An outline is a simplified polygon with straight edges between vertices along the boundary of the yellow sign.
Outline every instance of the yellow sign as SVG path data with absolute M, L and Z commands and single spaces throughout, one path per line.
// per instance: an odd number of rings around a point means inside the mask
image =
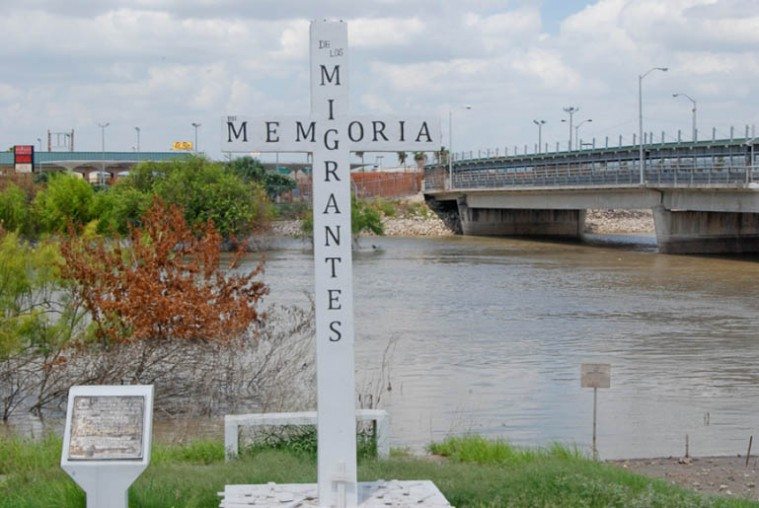
M 193 149 L 193 143 L 190 141 L 174 141 L 172 144 L 172 150 L 179 151 L 192 151 Z

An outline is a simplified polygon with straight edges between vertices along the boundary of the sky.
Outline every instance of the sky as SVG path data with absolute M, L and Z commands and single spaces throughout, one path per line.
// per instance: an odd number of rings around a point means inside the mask
M 76 131 L 76 150 L 100 150 L 101 132 L 98 123 L 110 123 L 105 132 L 105 150 L 134 151 L 138 126 L 142 151 L 167 151 L 174 140 L 193 140 L 193 122 L 198 122 L 199 148 L 213 158 L 220 158 L 221 118 L 226 115 L 304 115 L 309 113 L 308 22 L 314 18 L 344 19 L 349 25 L 351 109 L 354 114 L 423 115 L 441 119 L 444 144 L 449 145 L 448 116 L 452 111 L 454 152 L 534 147 L 539 132 L 532 120 L 545 120 L 542 140 L 565 147 L 569 136 L 564 107 L 578 107 L 574 123 L 589 119 L 578 131 L 581 138 L 603 144 L 606 137 L 629 144 L 638 128 L 638 76 L 653 67 L 669 67 L 668 73 L 654 71 L 643 79 L 644 129 L 673 141 L 681 128 L 684 139 L 691 137 L 691 102 L 672 93 L 685 93 L 697 100 L 699 137 L 729 137 L 731 124 L 741 136 L 746 125 L 759 124 L 759 11 L 756 0 L 373 0 L 66 0 L 0 1 L 0 66 L 0 145 L 4 149 L 15 144 L 46 144 L 46 131 Z

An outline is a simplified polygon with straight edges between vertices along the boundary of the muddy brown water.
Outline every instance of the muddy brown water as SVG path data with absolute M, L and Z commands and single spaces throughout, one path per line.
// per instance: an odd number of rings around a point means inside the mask
M 516 444 L 538 446 L 559 442 L 589 450 L 592 420 L 592 390 L 580 389 L 580 362 L 611 362 L 612 388 L 598 391 L 599 452 L 603 459 L 683 455 L 685 434 L 689 434 L 691 456 L 728 455 L 744 452 L 749 435 L 759 431 L 759 260 L 658 255 L 652 237 L 590 237 L 592 245 L 472 237 L 363 239 L 354 259 L 357 370 L 359 379 L 376 378 L 388 340 L 395 344 L 387 372 L 391 391 L 383 391 L 383 406 L 391 412 L 391 444 L 420 450 L 431 441 L 453 434 L 475 433 L 505 438 Z M 312 285 L 313 263 L 311 251 L 299 240 L 283 240 L 268 253 L 265 279 L 271 286 L 268 303 L 307 305 Z M 198 433 L 221 436 L 220 422 L 197 422 Z M 174 424 L 165 431 L 168 437 L 173 425 L 190 435 L 194 424 Z

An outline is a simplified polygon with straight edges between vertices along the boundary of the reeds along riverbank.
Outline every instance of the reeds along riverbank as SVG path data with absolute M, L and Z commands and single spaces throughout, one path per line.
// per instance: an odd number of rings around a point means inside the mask
M 460 507 L 508 506 L 513 507 L 558 506 L 564 507 L 609 506 L 641 507 L 677 506 L 747 507 L 756 505 L 746 500 L 728 499 L 701 495 L 609 465 L 592 461 L 573 450 L 556 445 L 547 449 L 522 450 L 505 444 L 471 436 L 464 438 L 452 438 L 431 447 L 435 457 L 415 457 L 396 451 L 388 461 L 364 457 L 359 460 L 359 478 L 363 481 L 381 479 L 428 479 L 434 482 L 452 505 Z M 130 489 L 130 506 L 165 506 L 216 507 L 220 501 L 217 494 L 227 484 L 294 483 L 313 483 L 316 479 L 316 461 L 314 453 L 284 448 L 279 450 L 258 448 L 231 462 L 224 462 L 224 450 L 222 441 L 197 441 L 181 445 L 153 445 L 151 464 Z M 0 440 L 0 507 L 78 507 L 84 505 L 84 494 L 59 467 L 61 440 L 55 436 L 35 442 L 12 438 Z

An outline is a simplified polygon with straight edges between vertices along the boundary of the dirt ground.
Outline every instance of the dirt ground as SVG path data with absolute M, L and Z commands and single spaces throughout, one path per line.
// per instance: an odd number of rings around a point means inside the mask
M 759 500 L 759 494 L 756 487 L 759 482 L 759 460 L 752 455 L 746 468 L 746 456 L 692 458 L 686 459 L 680 458 L 634 459 L 609 461 L 609 463 L 646 476 L 659 478 L 688 489 L 704 493 L 718 494 L 724 496 L 754 500 Z

